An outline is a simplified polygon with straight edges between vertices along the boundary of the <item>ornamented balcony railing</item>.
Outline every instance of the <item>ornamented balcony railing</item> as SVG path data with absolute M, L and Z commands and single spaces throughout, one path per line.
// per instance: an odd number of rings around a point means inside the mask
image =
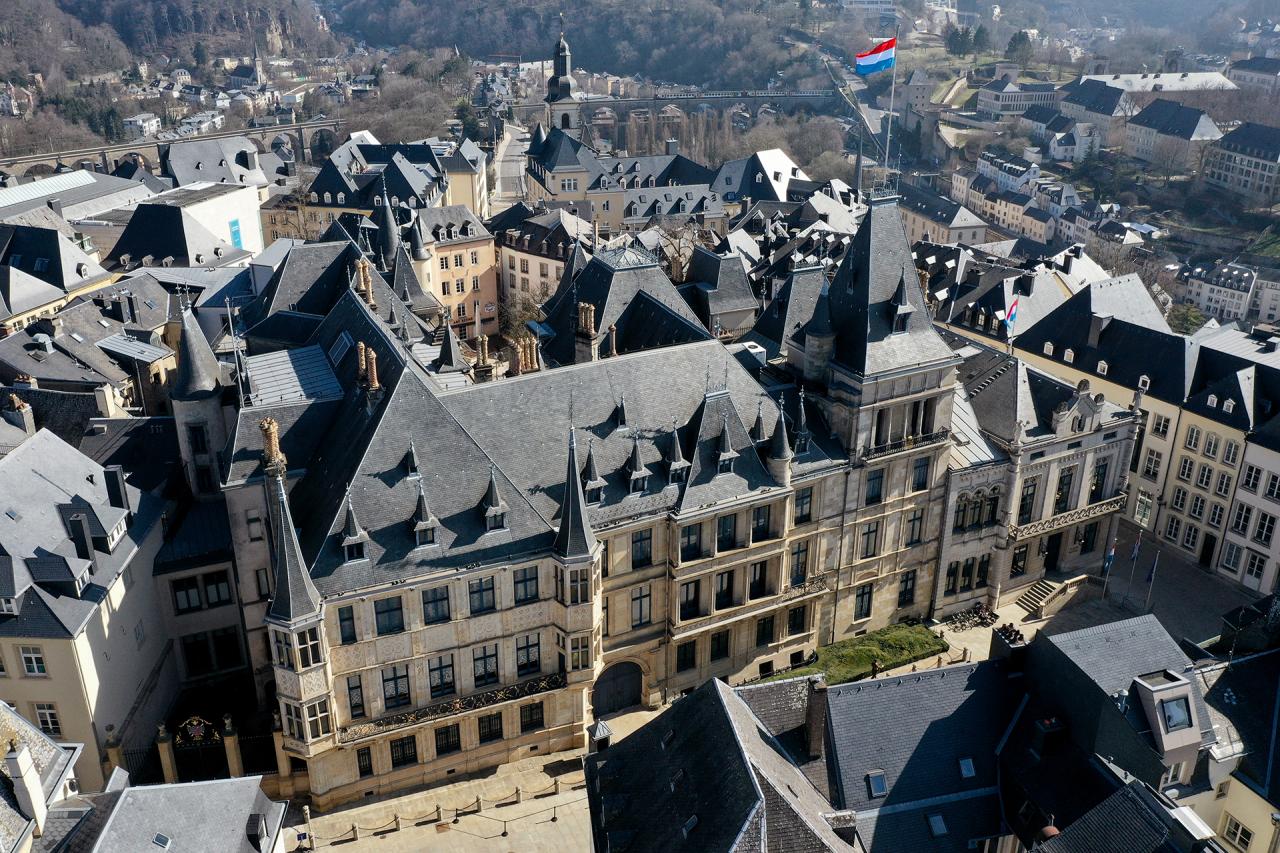
M 778 594 L 769 595 L 728 608 L 672 624 L 672 633 L 680 635 L 693 630 L 700 630 L 725 622 L 735 620 L 754 613 L 771 609 L 782 603 L 817 593 L 831 591 L 830 574 L 812 576 L 802 585 L 789 587 Z
M 347 743 L 445 717 L 488 707 L 500 703 L 524 698 L 548 692 L 565 687 L 567 682 L 566 676 L 560 672 L 540 676 L 518 683 L 471 695 L 446 699 L 413 710 L 385 715 L 376 719 L 356 722 L 339 728 L 338 739 L 339 743 Z
M 932 433 L 915 436 L 908 436 L 898 440 L 875 446 L 867 447 L 863 450 L 862 456 L 863 460 L 871 460 L 910 450 L 916 449 L 946 441 L 950 434 L 950 429 L 945 427 Z
M 1018 526 L 1010 526 L 1009 533 L 1011 539 L 1020 540 L 1047 533 L 1123 509 L 1127 499 L 1126 494 L 1122 493 L 1111 498 Z

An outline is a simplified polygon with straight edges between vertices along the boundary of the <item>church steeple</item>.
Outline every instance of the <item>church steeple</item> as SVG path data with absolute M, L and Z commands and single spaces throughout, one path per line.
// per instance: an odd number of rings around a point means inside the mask
M 264 464 L 267 475 L 268 503 L 274 543 L 273 555 L 274 591 L 267 613 L 268 620 L 290 626 L 300 621 L 317 617 L 321 611 L 321 599 L 308 571 L 297 536 L 284 483 L 287 463 L 279 445 L 278 424 L 273 418 L 266 418 L 259 423 L 264 439 Z
M 567 468 L 564 492 L 561 503 L 560 522 L 555 543 L 555 552 L 558 557 L 571 560 L 590 558 L 595 550 L 596 540 L 586 513 L 586 499 L 579 473 L 576 436 L 571 426 L 569 433 Z

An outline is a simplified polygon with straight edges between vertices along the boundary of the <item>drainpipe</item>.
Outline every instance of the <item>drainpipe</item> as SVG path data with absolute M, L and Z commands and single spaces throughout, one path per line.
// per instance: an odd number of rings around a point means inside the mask
M 844 490 L 845 497 L 842 503 L 842 507 L 839 538 L 838 543 L 836 575 L 836 582 L 833 600 L 833 615 L 830 640 L 829 644 L 836 642 L 836 627 L 838 620 L 839 595 L 841 586 L 841 563 L 843 559 L 845 540 L 846 521 L 849 504 L 852 467 L 846 468 Z

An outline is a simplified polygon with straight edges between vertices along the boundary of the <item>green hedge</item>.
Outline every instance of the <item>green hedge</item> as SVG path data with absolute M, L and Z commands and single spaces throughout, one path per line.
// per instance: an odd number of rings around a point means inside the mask
M 944 653 L 950 648 L 948 643 L 922 624 L 902 624 L 888 627 L 817 649 L 817 659 L 814 663 L 778 674 L 774 679 L 789 678 L 821 673 L 825 674 L 828 684 L 837 684 L 857 680 L 870 675 L 873 661 L 878 660 L 883 671 Z

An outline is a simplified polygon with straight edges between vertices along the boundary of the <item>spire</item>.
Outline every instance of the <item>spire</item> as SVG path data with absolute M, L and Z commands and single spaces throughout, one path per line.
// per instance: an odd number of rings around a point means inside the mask
M 204 399 L 214 395 L 220 390 L 221 372 L 219 364 L 208 342 L 189 308 L 183 307 L 181 329 L 177 356 L 178 363 L 170 394 L 171 399 L 185 402 Z
M 718 467 L 720 473 L 727 473 L 729 465 L 739 454 L 733 449 L 729 426 L 729 416 L 727 411 L 723 411 L 721 429 L 718 441 Z
M 285 462 L 278 445 L 278 428 L 274 419 L 268 418 L 259 423 L 264 437 L 264 460 L 269 476 L 267 481 L 268 501 L 274 542 L 273 559 L 275 591 L 267 612 L 267 618 L 275 622 L 288 623 L 318 615 L 320 611 L 320 597 L 308 572 L 297 537 L 284 484 Z
M 416 217 L 413 225 L 410 230 L 410 249 L 414 260 L 422 261 L 427 259 L 427 253 L 422 233 L 422 222 L 421 217 Z
M 596 540 L 586 513 L 586 501 L 579 472 L 575 430 L 570 426 L 567 465 L 564 493 L 561 504 L 560 523 L 555 542 L 555 553 L 562 558 L 589 558 L 595 550 Z
M 502 516 L 507 510 L 507 506 L 500 495 L 496 478 L 496 467 L 491 463 L 489 482 L 482 503 L 482 508 L 487 519 Z
M 854 200 L 858 202 L 862 201 L 862 184 L 863 162 L 862 139 L 859 133 L 858 148 L 855 164 Z
M 780 461 L 789 461 L 794 455 L 787 434 L 784 411 L 784 400 L 780 399 L 778 406 L 778 417 L 770 443 L 770 459 Z
M 620 397 L 615 410 L 615 415 L 618 428 L 623 428 L 627 427 L 627 421 L 625 399 L 625 394 L 619 396 Z
M 433 364 L 437 373 L 464 372 L 471 367 L 462 353 L 460 342 L 452 327 L 446 323 L 445 328 L 445 336 L 438 355 Z
M 667 455 L 669 482 L 676 482 L 686 476 L 682 473 L 690 468 L 690 464 L 684 457 L 677 423 L 673 420 Z
M 348 489 L 346 497 L 346 506 L 342 544 L 344 548 L 360 542 L 367 541 L 368 537 L 359 522 L 355 513 L 351 497 L 350 489 Z
M 411 439 L 404 461 L 407 474 L 412 475 L 420 475 L 420 467 L 415 444 Z
M 758 443 L 763 442 L 766 437 L 766 427 L 763 417 L 763 400 L 758 400 L 757 410 L 757 414 L 752 428 L 751 435 L 753 442 Z
M 377 225 L 378 229 L 380 247 L 382 254 L 382 269 L 391 270 L 396 251 L 400 246 L 399 233 L 399 228 L 395 218 L 395 213 L 388 196 L 384 177 L 380 181 L 381 202 Z
M 796 436 L 796 453 L 802 453 L 807 452 L 810 439 L 810 434 L 807 424 L 807 419 L 805 401 L 805 393 L 802 387 L 799 396 Z
M 643 463 L 641 457 L 639 445 L 639 438 L 638 434 L 633 437 L 633 445 L 626 468 L 631 480 L 635 480 L 647 476 L 648 472 Z
M 438 522 L 430 509 L 426 493 L 424 481 L 419 480 L 415 509 L 413 517 L 413 527 L 415 532 L 436 527 Z

